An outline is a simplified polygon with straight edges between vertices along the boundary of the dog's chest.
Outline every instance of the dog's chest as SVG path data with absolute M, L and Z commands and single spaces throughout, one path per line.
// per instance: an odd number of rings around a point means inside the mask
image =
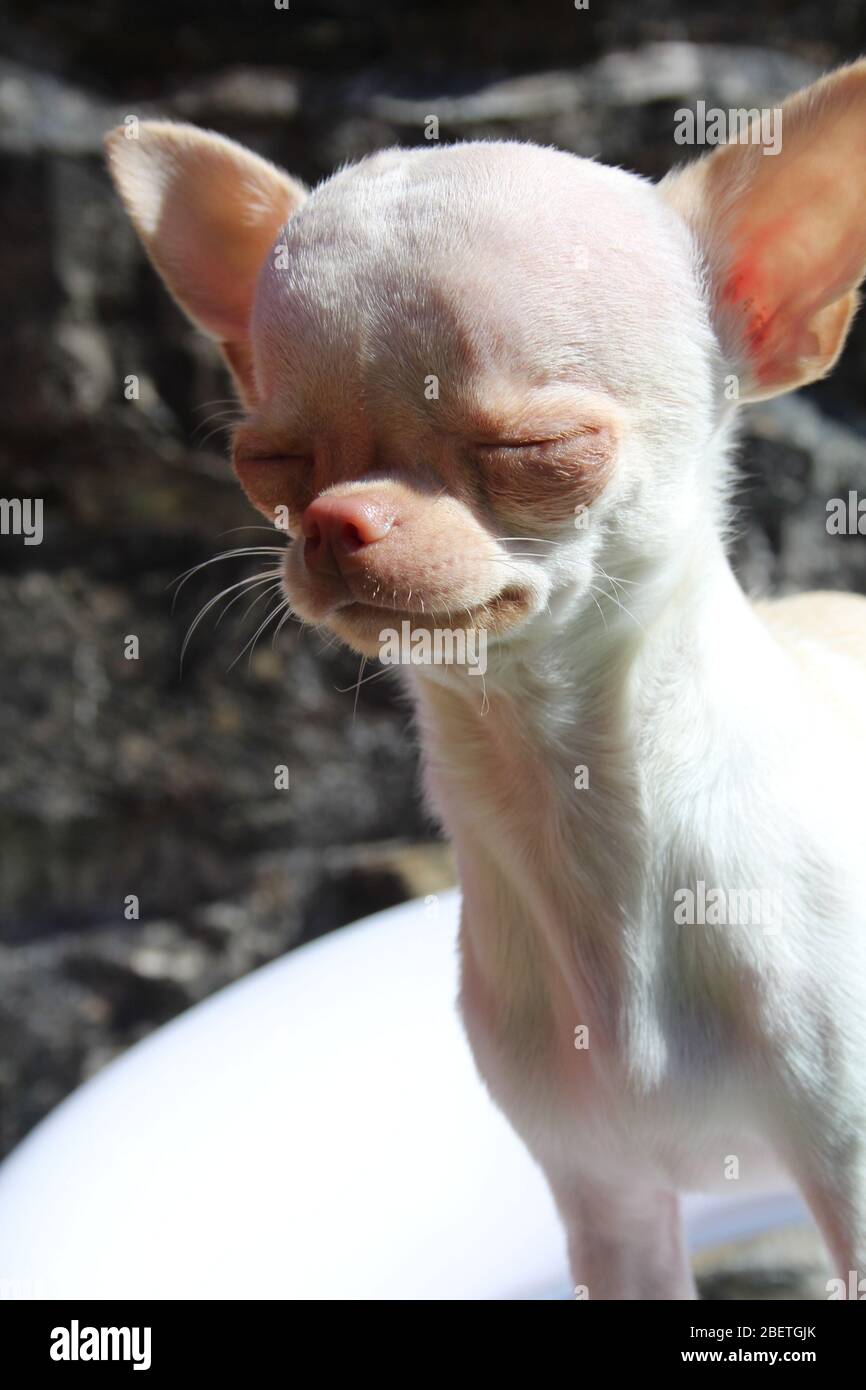
M 619 916 L 624 894 L 611 878 L 609 893 L 587 876 L 563 877 L 562 859 L 538 862 L 532 877 L 507 873 L 471 837 L 459 847 L 464 904 L 461 928 L 461 1014 L 477 1065 L 492 1095 L 546 1169 L 569 1171 L 576 1160 L 599 1176 L 655 1178 L 662 1185 L 709 1190 L 724 1177 L 723 1155 L 745 1151 L 747 1137 L 741 1124 L 732 1133 L 728 1117 L 748 1115 L 749 1097 L 743 1093 L 736 1062 L 746 1046 L 736 990 L 716 985 L 702 959 L 691 963 L 668 956 L 644 920 L 630 935 Z M 507 843 L 502 846 L 514 867 L 520 863 L 515 845 L 509 856 Z
M 703 1101 L 719 1077 L 719 1057 L 735 1043 L 736 1017 L 700 959 L 672 951 L 659 922 L 647 917 L 647 860 L 660 854 L 642 823 L 639 791 L 621 752 L 605 731 L 589 732 L 573 754 L 528 747 L 518 722 L 500 719 L 483 729 L 447 729 L 448 744 L 428 747 L 428 785 L 456 845 L 464 903 L 461 933 L 461 1010 L 479 1069 L 493 1094 L 530 1146 L 539 1154 L 578 1141 L 604 1164 L 633 1147 L 636 1134 L 657 1154 L 660 1167 L 683 1171 L 678 1157 L 666 1153 L 667 1146 L 688 1148 L 686 1136 L 673 1138 L 689 1090 Z M 590 765 L 588 786 L 578 769 Z
M 585 735 L 581 748 L 544 749 L 530 744 L 515 708 L 491 710 L 491 719 L 464 723 L 445 706 L 447 716 L 427 731 L 427 788 L 455 843 L 464 904 L 462 935 L 463 1005 L 471 1037 L 486 1052 L 498 1052 L 511 1072 L 542 1067 L 584 1090 L 591 1082 L 602 1051 L 611 1052 L 623 1013 L 634 1004 L 633 972 L 621 949 L 623 915 L 639 904 L 643 855 L 636 796 L 619 758 L 606 752 L 604 737 Z

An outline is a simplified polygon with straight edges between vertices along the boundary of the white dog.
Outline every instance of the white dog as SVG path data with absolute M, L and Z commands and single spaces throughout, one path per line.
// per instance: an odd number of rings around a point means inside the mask
M 866 1267 L 866 600 L 823 593 L 752 607 L 732 574 L 725 549 L 736 404 L 794 389 L 827 373 L 842 349 L 866 265 L 866 61 L 834 73 L 784 105 L 780 150 L 768 157 L 757 143 L 726 144 L 658 185 L 568 154 L 509 141 L 386 151 L 343 170 L 312 191 L 233 142 L 188 126 L 153 122 L 108 137 L 111 172 L 150 257 L 183 308 L 223 349 L 248 414 L 234 435 L 234 467 L 255 506 L 289 530 L 284 586 L 296 613 L 375 657 L 385 629 L 470 630 L 488 640 L 485 676 L 451 663 L 410 669 L 430 796 L 456 847 L 463 893 L 461 1006 L 474 1054 L 490 1090 L 545 1171 L 566 1227 L 574 1278 L 593 1298 L 678 1299 L 694 1296 L 680 1228 L 677 1193 L 794 1178 L 820 1225 L 840 1278 Z

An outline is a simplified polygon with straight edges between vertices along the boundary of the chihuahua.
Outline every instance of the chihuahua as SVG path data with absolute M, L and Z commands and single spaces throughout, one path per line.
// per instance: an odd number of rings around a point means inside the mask
M 428 796 L 455 846 L 462 891 L 460 1006 L 474 1057 L 491 1093 L 544 1171 L 565 1227 L 574 1282 L 592 1299 L 688 1299 L 695 1291 L 680 1224 L 679 1193 L 796 1183 L 814 1215 L 842 1281 L 866 1270 L 866 599 L 822 593 L 752 604 L 726 558 L 737 407 L 824 377 L 841 353 L 866 267 L 866 60 L 824 77 L 781 107 L 781 146 L 769 157 L 749 134 L 671 172 L 661 184 L 563 152 L 508 140 L 382 151 L 340 171 L 312 190 L 223 136 L 167 121 L 132 123 L 107 137 L 110 171 L 151 261 L 186 314 L 221 347 L 245 410 L 233 439 L 233 465 L 250 501 L 289 536 L 282 582 L 295 615 L 329 628 L 365 658 L 381 655 L 384 632 L 484 634 L 485 672 L 448 659 L 404 663 L 416 710 Z

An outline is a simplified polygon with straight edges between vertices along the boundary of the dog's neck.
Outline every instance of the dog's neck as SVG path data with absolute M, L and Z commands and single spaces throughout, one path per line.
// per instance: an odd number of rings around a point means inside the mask
M 463 922 L 478 977 L 489 992 L 519 996 L 513 1008 L 531 1010 L 543 958 L 556 962 L 556 973 L 569 997 L 568 1007 L 605 1028 L 627 1008 L 634 929 L 646 930 L 644 904 L 653 898 L 651 880 L 666 859 L 656 809 L 660 801 L 687 807 L 696 787 L 712 787 L 718 771 L 714 761 L 730 743 L 730 730 L 759 748 L 768 728 L 742 729 L 751 702 L 743 694 L 742 670 L 759 683 L 772 681 L 772 646 L 753 614 L 716 535 L 699 535 L 676 556 L 646 566 L 650 583 L 629 591 L 625 612 L 612 601 L 558 616 L 555 604 L 544 641 L 527 640 L 523 652 L 510 649 L 508 663 L 489 662 L 484 696 L 475 677 L 442 680 L 425 672 L 413 677 L 428 795 L 454 843 L 466 910 Z M 518 984 L 508 961 L 521 960 Z

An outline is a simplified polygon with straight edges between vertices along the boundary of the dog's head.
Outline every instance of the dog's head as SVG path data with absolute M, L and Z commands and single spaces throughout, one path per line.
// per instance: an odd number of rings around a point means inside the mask
M 726 146 L 655 186 L 635 176 L 552 150 L 507 141 L 383 152 L 342 171 L 309 193 L 286 173 L 222 137 L 187 126 L 156 122 L 108 137 L 110 169 L 151 259 L 185 311 L 222 346 L 248 414 L 234 436 L 234 466 L 252 503 L 291 536 L 284 573 L 287 593 L 301 618 L 328 625 L 361 653 L 377 654 L 381 629 L 404 617 L 417 627 L 472 625 L 505 640 L 542 617 L 590 603 L 606 557 L 659 553 L 702 524 L 714 490 L 707 463 L 734 403 L 787 391 L 827 373 L 842 348 L 866 264 L 866 62 L 833 75 L 785 105 L 776 153 L 749 142 Z

